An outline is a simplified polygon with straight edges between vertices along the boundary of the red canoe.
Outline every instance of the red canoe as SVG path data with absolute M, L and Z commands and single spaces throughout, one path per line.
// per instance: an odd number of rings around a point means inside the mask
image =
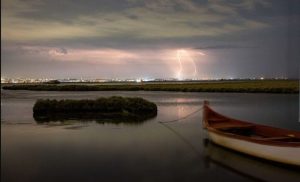
M 209 106 L 209 102 L 204 101 L 203 112 L 203 126 L 208 132 L 209 139 L 213 142 L 224 147 L 228 148 L 244 153 L 261 158 L 282 163 L 296 165 L 300 166 L 300 132 L 283 129 L 262 125 L 252 123 L 230 118 L 222 115 L 212 110 Z

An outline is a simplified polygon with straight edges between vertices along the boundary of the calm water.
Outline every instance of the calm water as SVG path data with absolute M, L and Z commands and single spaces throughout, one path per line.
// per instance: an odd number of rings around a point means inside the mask
M 158 121 L 167 121 L 183 117 L 201 108 L 203 100 L 209 100 L 214 109 L 228 116 L 269 125 L 296 130 L 300 131 L 300 122 L 298 122 L 298 95 L 256 94 L 201 93 L 151 92 L 46 92 L 23 91 L 1 91 L 1 181 L 8 181 L 141 181 L 234 181 L 300 181 L 300 171 L 279 166 L 230 151 L 212 144 L 204 145 L 205 133 L 201 126 L 202 111 L 180 121 L 166 124 L 159 124 Z M 113 124 L 99 124 L 92 121 L 87 123 L 71 122 L 65 126 L 56 123 L 48 124 L 36 124 L 32 116 L 32 108 L 35 101 L 40 98 L 73 99 L 94 98 L 111 95 L 130 96 L 139 96 L 154 102 L 158 105 L 158 116 L 139 125 Z

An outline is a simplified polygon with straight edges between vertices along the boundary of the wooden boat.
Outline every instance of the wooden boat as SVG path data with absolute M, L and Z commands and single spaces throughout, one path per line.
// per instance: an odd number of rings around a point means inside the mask
M 256 124 L 235 119 L 230 118 L 222 115 L 212 110 L 209 106 L 209 102 L 204 101 L 203 112 L 203 126 L 207 131 L 209 139 L 213 142 L 224 147 L 228 148 L 247 154 L 257 157 L 277 162 L 294 165 L 300 166 L 300 132 L 283 129 L 276 128 L 268 126 Z

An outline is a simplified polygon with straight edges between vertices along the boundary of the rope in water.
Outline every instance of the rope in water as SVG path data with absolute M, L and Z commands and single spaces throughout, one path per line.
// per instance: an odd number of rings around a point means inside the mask
M 167 125 L 163 123 L 160 123 L 160 124 L 173 133 L 180 139 L 188 146 L 197 154 L 199 154 L 197 155 L 201 154 L 198 150 L 191 142 L 178 132 L 174 129 Z
M 158 123 L 160 124 L 170 131 L 174 134 L 180 139 L 196 153 L 196 154 L 201 155 L 201 152 L 199 151 L 198 150 L 191 142 L 178 132 L 176 130 L 166 124 L 169 123 L 179 121 L 187 118 L 195 114 L 203 109 L 203 107 L 201 107 L 201 108 L 194 111 L 190 113 L 183 117 L 177 119 L 166 121 L 159 121 Z
M 201 106 L 201 108 L 191 113 L 187 114 L 187 115 L 180 118 L 174 119 L 175 120 L 163 121 L 159 121 L 159 123 L 167 123 L 176 122 L 187 118 L 198 112 L 202 110 L 203 109 Z

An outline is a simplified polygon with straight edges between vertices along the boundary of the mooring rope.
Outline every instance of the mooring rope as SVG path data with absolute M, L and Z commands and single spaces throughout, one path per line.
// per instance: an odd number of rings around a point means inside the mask
M 174 134 L 179 138 L 188 146 L 196 153 L 199 155 L 200 153 L 194 145 L 190 142 L 183 136 L 178 132 L 174 129 L 167 125 L 169 123 L 170 123 L 182 120 L 187 118 L 197 113 L 198 112 L 200 112 L 203 108 L 202 106 L 201 108 L 194 111 L 180 118 L 175 119 L 173 120 L 165 121 L 161 121 L 157 122 L 159 123 Z
M 180 118 L 174 119 L 175 120 L 163 121 L 157 121 L 160 123 L 169 123 L 179 121 L 187 118 L 200 111 L 204 108 L 202 106 L 201 108 L 191 113 L 187 114 L 187 115 Z
M 167 125 L 168 124 L 162 123 L 160 121 L 160 124 L 166 128 L 174 134 L 180 139 L 196 153 L 196 154 L 201 155 L 201 154 L 197 149 L 192 143 L 187 140 L 189 139 L 187 139 L 174 129 Z

